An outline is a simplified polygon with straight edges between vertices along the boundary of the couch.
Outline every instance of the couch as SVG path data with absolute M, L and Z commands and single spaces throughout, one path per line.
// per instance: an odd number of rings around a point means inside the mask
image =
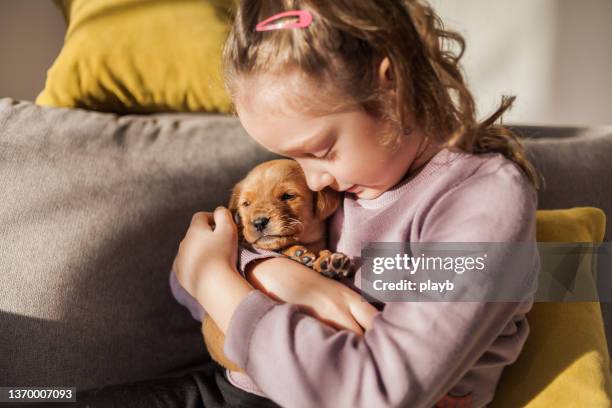
M 0 351 L 0 384 L 73 386 L 85 389 L 150 379 L 176 377 L 210 363 L 197 322 L 172 297 L 168 283 L 168 273 L 179 244 L 194 212 L 226 205 L 231 188 L 254 164 L 277 157 L 258 146 L 248 137 L 235 117 L 215 114 L 186 114 L 119 115 L 75 109 L 41 107 L 28 102 L 0 98 Z M 609 178 L 612 174 L 612 128 L 552 128 L 516 126 L 532 159 L 545 178 L 545 188 L 539 192 L 539 208 L 599 207 L 612 216 L 612 190 Z M 601 303 L 609 343 L 612 336 L 612 304 Z M 606 241 L 612 237 L 612 222 L 607 222 Z

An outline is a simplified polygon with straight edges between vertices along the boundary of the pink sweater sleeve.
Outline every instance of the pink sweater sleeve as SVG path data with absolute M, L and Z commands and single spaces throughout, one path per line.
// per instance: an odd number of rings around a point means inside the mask
M 255 260 L 267 258 L 272 257 L 285 257 L 281 253 L 273 251 L 256 248 L 249 245 L 244 244 L 240 244 L 239 249 L 238 260 L 238 264 L 237 266 L 240 273 L 245 277 L 245 269 L 248 263 Z
M 295 305 L 277 303 L 259 291 L 253 291 L 240 304 L 231 319 L 224 350 L 227 356 L 245 369 L 247 373 L 270 398 L 282 406 L 305 407 L 431 407 L 456 385 L 479 360 L 485 366 L 510 364 L 516 359 L 528 334 L 528 325 L 523 316 L 532 305 L 532 294 L 526 294 L 523 302 L 410 302 L 387 303 L 383 312 L 375 317 L 372 328 L 362 336 L 346 330 L 338 331 L 299 311 Z M 535 215 L 537 200 L 534 190 L 517 173 L 515 177 L 500 183 L 498 178 L 471 178 L 449 191 L 431 207 L 422 225 L 421 238 L 425 242 L 532 242 L 535 248 Z M 524 270 L 525 279 L 535 281 L 539 260 L 535 255 L 532 270 Z M 485 395 L 472 406 L 482 406 L 492 395 Z M 511 268 L 513 260 L 509 257 L 501 262 Z

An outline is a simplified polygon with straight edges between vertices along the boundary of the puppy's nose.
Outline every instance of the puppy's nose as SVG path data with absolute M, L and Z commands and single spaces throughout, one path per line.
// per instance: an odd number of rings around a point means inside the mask
M 269 222 L 269 218 L 265 217 L 261 217 L 256 219 L 252 222 L 252 223 L 259 232 L 263 231 L 268 223 Z

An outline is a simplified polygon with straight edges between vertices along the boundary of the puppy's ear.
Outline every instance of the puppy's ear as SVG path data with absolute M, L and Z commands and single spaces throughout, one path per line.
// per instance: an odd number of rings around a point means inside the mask
M 238 227 L 241 225 L 241 218 L 238 210 L 242 184 L 241 182 L 236 184 L 233 189 L 229 201 L 228 208 L 232 214 L 234 221 Z
M 322 190 L 314 193 L 314 214 L 316 218 L 320 220 L 324 220 L 336 211 L 340 204 L 341 197 L 340 193 L 330 188 L 327 187 Z

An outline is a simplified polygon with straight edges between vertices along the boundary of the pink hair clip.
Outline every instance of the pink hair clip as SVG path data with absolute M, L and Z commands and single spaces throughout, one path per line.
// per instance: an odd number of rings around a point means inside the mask
M 257 24 L 256 31 L 264 31 L 294 28 L 304 28 L 309 26 L 312 21 L 312 14 L 306 10 L 293 10 L 276 14 Z M 292 19 L 271 24 L 270 23 L 276 20 L 286 17 L 290 17 L 293 16 L 298 17 L 298 20 Z

